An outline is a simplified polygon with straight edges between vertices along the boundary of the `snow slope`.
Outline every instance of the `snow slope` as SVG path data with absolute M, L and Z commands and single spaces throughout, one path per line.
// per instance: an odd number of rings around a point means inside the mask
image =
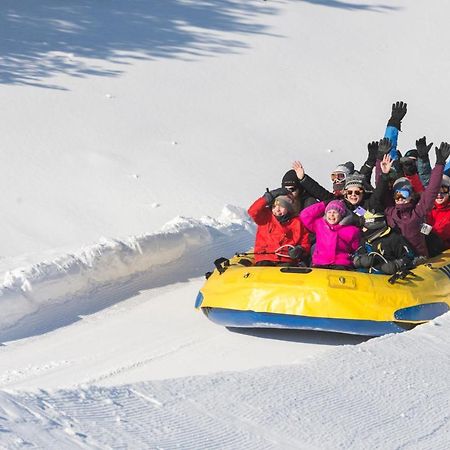
M 449 315 L 407 333 L 374 339 L 305 332 L 226 330 L 214 325 L 193 308 L 194 298 L 213 259 L 251 247 L 255 231 L 244 210 L 267 187 L 276 187 L 293 160 L 300 159 L 309 173 L 326 185 L 329 170 L 348 159 L 363 164 L 367 142 L 381 137 L 393 100 L 409 102 L 399 145 L 403 151 L 425 134 L 436 143 L 448 139 L 447 110 L 450 37 L 447 32 L 448 3 L 441 0 L 393 1 L 323 0 L 142 0 L 95 2 L 85 0 L 22 2 L 3 0 L 0 6 L 0 149 L 3 230 L 0 234 L 0 269 L 4 275 L 0 295 L 0 448 L 318 448 L 443 449 L 448 447 L 450 398 L 447 387 Z

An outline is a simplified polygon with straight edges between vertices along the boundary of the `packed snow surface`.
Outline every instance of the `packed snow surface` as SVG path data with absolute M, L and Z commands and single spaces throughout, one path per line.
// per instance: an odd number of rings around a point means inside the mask
M 400 151 L 408 150 L 423 135 L 436 144 L 450 139 L 447 110 L 450 36 L 447 30 L 450 5 L 444 0 L 391 1 L 369 0 L 178 0 L 93 2 L 86 0 L 20 2 L 3 0 L 0 6 L 0 149 L 2 205 L 0 313 L 0 448 L 304 449 L 447 449 L 450 441 L 450 394 L 448 389 L 450 322 L 448 314 L 406 333 L 373 339 L 327 333 L 274 330 L 230 330 L 214 325 L 192 306 L 213 259 L 252 247 L 255 229 L 245 210 L 267 187 L 275 188 L 293 160 L 301 160 L 307 172 L 328 187 L 328 173 L 338 164 L 352 159 L 357 167 L 365 160 L 367 142 L 381 138 L 394 101 L 405 100 L 409 104 L 399 140 Z

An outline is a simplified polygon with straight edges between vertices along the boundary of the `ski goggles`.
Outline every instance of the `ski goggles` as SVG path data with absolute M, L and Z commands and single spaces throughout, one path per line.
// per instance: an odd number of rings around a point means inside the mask
M 356 189 L 357 190 L 347 190 L 345 191 L 345 195 L 354 195 L 358 196 L 363 194 L 364 191 Z
M 396 190 L 394 194 L 394 198 L 395 200 L 404 199 L 408 199 L 411 197 L 411 193 L 409 190 L 405 189 L 400 189 L 402 190 Z
M 331 173 L 331 181 L 334 182 L 342 182 L 346 180 L 346 174 L 343 172 L 335 172 Z
M 444 196 L 449 194 L 449 187 L 447 186 L 441 186 L 440 190 L 437 195 L 437 197 L 444 197 Z

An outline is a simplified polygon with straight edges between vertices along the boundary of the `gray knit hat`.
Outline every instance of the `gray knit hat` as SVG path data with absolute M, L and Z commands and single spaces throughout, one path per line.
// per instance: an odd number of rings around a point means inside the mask
M 286 195 L 281 195 L 276 197 L 273 203 L 273 206 L 277 205 L 281 206 L 285 208 L 291 213 L 293 212 L 293 203 L 292 198 Z
M 365 190 L 365 176 L 361 174 L 357 173 L 348 176 L 345 183 L 345 189 L 354 188 L 359 188 L 363 190 Z

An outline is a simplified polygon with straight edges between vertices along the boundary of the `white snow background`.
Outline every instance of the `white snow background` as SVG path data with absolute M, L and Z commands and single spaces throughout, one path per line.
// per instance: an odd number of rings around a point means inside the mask
M 381 138 L 394 100 L 407 101 L 408 111 L 398 145 L 403 151 L 413 147 L 416 139 L 424 135 L 437 144 L 450 140 L 448 113 L 450 60 L 449 3 L 443 0 L 203 0 L 66 0 L 2 0 L 0 7 L 0 185 L 2 193 L 0 335 L 0 448 L 271 449 L 448 449 L 450 440 L 449 342 L 450 320 L 448 314 L 406 333 L 371 339 L 326 333 L 255 330 L 229 330 L 215 325 L 194 309 L 195 297 L 214 259 L 247 249 L 253 243 L 254 227 L 244 211 L 267 187 L 275 189 L 294 159 L 302 160 L 307 172 L 327 186 L 332 167 L 351 159 L 358 167 L 365 160 L 367 142 Z

